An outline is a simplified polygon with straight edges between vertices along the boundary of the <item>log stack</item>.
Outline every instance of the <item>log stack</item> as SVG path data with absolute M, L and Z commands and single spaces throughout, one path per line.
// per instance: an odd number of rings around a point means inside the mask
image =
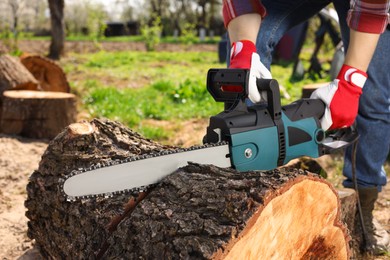
M 134 156 L 175 149 L 146 139 L 116 122 L 96 119 L 92 121 L 70 125 L 50 143 L 37 170 L 32 175 L 27 188 L 28 196 L 26 201 L 29 237 L 35 240 L 43 256 L 47 258 L 92 259 L 110 259 L 114 258 L 129 259 L 348 259 L 350 255 L 347 230 L 340 220 L 340 203 L 336 192 L 329 183 L 316 175 L 293 168 L 285 168 L 272 171 L 239 173 L 233 169 L 224 169 L 213 166 L 191 163 L 168 176 L 156 186 L 138 194 L 119 194 L 112 197 L 83 199 L 71 202 L 66 199 L 61 189 L 61 182 L 73 169 L 84 168 L 99 163 L 105 163 Z

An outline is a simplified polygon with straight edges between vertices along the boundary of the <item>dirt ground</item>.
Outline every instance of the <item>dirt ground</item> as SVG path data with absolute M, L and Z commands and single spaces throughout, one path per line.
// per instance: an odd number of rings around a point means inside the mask
M 32 242 L 27 236 L 27 219 L 25 216 L 25 211 L 24 202 L 26 198 L 26 187 L 29 177 L 34 170 L 38 168 L 38 164 L 43 153 L 47 147 L 47 143 L 39 140 L 33 140 L 12 136 L 0 135 L 0 228 L 0 259 L 16 259 L 23 256 L 27 251 L 29 255 L 34 255 L 34 250 L 30 251 L 32 248 Z
M 0 135 L 0 246 L 0 259 L 19 259 L 24 260 L 41 259 L 31 240 L 27 236 L 27 219 L 25 216 L 25 211 L 24 202 L 26 198 L 26 187 L 29 177 L 34 170 L 38 168 L 40 159 L 48 144 L 49 141 L 28 139 L 16 136 Z M 179 130 L 176 137 L 172 137 L 171 143 L 175 145 L 188 146 L 199 143 L 202 139 L 207 122 L 203 120 L 193 120 L 179 127 Z M 382 225 L 390 232 L 390 183 L 380 195 L 376 208 L 375 215 Z M 34 43 L 28 42 L 22 42 L 20 46 L 22 50 L 32 53 L 41 53 L 43 49 L 47 49 L 48 42 L 40 42 L 38 41 Z M 142 50 L 143 46 L 136 44 L 133 46 L 121 44 L 117 44 L 111 45 L 107 43 L 103 48 L 118 49 L 137 49 Z M 71 43 L 73 46 L 73 50 L 84 51 L 94 51 L 93 46 L 82 43 Z M 321 164 L 328 171 L 332 174 L 331 162 L 332 158 L 328 157 L 322 159 Z M 214 46 L 204 46 L 205 49 L 210 48 L 211 50 L 215 48 Z M 168 46 L 169 45 L 160 47 L 168 50 L 172 47 Z M 380 257 L 379 259 L 390 259 L 386 257 Z

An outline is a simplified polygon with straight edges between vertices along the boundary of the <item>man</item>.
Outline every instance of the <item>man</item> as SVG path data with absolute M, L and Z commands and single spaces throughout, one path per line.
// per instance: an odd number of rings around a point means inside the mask
M 380 254 L 387 251 L 390 239 L 389 235 L 375 220 L 372 213 L 378 194 L 386 183 L 386 175 L 383 169 L 390 147 L 390 32 L 388 28 L 390 0 L 367 0 L 359 1 L 337 0 L 331 1 L 325 0 L 298 1 L 282 0 L 223 0 L 223 16 L 232 44 L 230 68 L 250 68 L 249 98 L 253 103 L 260 102 L 262 98 L 255 85 L 255 78 L 267 78 L 271 77 L 269 70 L 272 59 L 272 54 L 274 47 L 285 33 L 294 26 L 310 18 L 330 3 L 333 3 L 339 16 L 342 38 L 346 52 L 345 61 L 336 79 L 330 84 L 319 89 L 313 93 L 312 98 L 321 98 L 327 106 L 325 114 L 321 120 L 323 130 L 334 129 L 352 125 L 356 118 L 360 138 L 357 151 L 357 177 L 359 186 L 358 191 L 368 236 L 366 252 Z M 351 149 L 347 149 L 343 174 L 347 177 L 343 184 L 347 187 L 352 187 Z

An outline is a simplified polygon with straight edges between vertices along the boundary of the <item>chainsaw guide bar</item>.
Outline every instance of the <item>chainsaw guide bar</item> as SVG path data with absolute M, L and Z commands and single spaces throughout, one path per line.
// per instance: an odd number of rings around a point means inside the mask
M 103 163 L 98 163 L 86 168 L 73 169 L 68 176 L 59 180 L 60 185 L 67 201 L 73 201 L 81 199 L 108 198 L 122 194 L 127 194 L 135 196 L 139 193 L 155 187 L 160 180 L 172 173 L 177 169 L 184 166 L 190 161 L 202 164 L 214 164 L 223 167 L 231 167 L 230 160 L 228 157 L 229 147 L 227 142 L 207 144 L 185 148 L 180 148 L 173 150 L 167 150 L 156 153 L 146 154 L 132 157 L 122 160 L 115 160 Z M 157 171 L 159 167 L 164 168 L 161 173 L 148 179 L 140 172 L 138 166 L 135 171 L 130 168 L 137 163 L 141 163 L 143 168 L 152 165 Z M 116 180 L 115 185 L 107 184 L 100 179 L 98 179 L 103 175 L 98 173 L 103 169 L 108 171 L 102 172 L 109 183 L 111 174 L 117 173 L 115 167 L 122 172 L 128 182 L 134 180 L 136 181 L 133 183 L 124 182 Z M 172 164 L 172 160 L 168 156 L 176 156 L 185 153 L 184 157 L 189 159 L 182 159 L 179 165 L 175 164 L 167 166 L 173 170 L 166 170 L 166 165 L 153 164 L 150 160 L 164 157 L 164 159 L 168 164 Z M 227 153 L 224 160 L 214 163 L 215 159 L 221 151 Z M 116 191 L 106 191 L 96 190 L 99 183 Z M 201 158 L 205 158 L 209 157 L 209 160 L 197 160 L 194 154 L 202 152 Z M 137 177 L 148 180 L 146 185 L 139 185 Z M 74 186 L 78 185 L 81 190 L 74 191 L 74 188 L 69 188 L 69 185 Z M 122 188 L 123 185 L 117 186 L 120 183 L 132 188 Z M 93 183 L 95 174 L 98 182 Z M 84 175 L 89 175 L 84 178 L 78 178 Z M 88 189 L 88 187 L 93 187 L 94 191 Z M 90 182 L 88 186 L 84 181 Z M 146 158 L 149 162 L 145 162 Z M 110 169 L 111 173 L 106 169 Z M 124 169 L 123 167 L 129 168 Z

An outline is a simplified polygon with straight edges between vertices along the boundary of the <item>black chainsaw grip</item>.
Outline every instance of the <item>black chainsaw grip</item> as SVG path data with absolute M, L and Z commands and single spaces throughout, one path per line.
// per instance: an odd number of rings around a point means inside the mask
M 317 119 L 321 119 L 324 114 L 326 108 L 325 104 L 322 100 L 318 99 L 312 99 L 304 98 L 306 99 L 301 99 L 283 107 L 283 111 L 286 116 L 292 121 L 295 121 L 307 118 L 311 118 L 313 117 Z
M 281 113 L 281 103 L 279 85 L 276 79 L 262 79 L 258 78 L 256 82 L 257 88 L 260 93 L 266 91 L 267 95 L 267 107 L 273 119 L 276 120 L 281 119 L 282 114 Z
M 246 69 L 209 69 L 207 77 L 207 88 L 209 92 L 217 102 L 225 102 L 225 108 L 234 109 L 241 100 L 243 104 L 249 93 L 249 88 L 248 84 L 250 71 Z M 311 117 L 321 118 L 325 110 L 325 105 L 321 100 L 315 99 L 302 99 L 291 104 L 282 109 L 289 117 L 293 121 L 304 118 Z M 279 85 L 276 79 L 257 79 L 256 84 L 259 92 L 262 93 L 266 92 L 267 98 L 266 106 L 273 120 L 281 120 L 282 111 Z

